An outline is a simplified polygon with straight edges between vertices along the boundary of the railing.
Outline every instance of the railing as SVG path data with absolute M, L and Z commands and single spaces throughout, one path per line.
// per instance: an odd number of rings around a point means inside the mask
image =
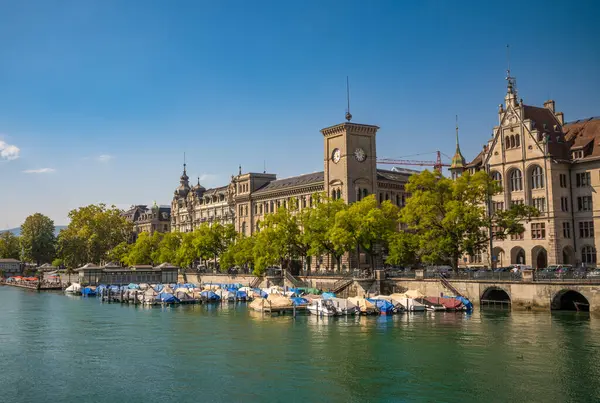
M 312 271 L 308 272 L 304 273 L 306 274 L 302 274 L 302 276 L 309 277 L 343 277 L 350 278 L 354 277 L 354 272 L 350 271 L 316 271 Z
M 463 295 L 446 279 L 444 275 L 439 275 L 440 282 L 441 282 L 443 286 L 449 290 L 454 293 L 455 296 L 458 296 L 463 297 Z
M 292 275 L 289 271 L 285 270 L 284 271 L 284 275 L 287 280 L 291 282 L 294 286 L 295 287 L 308 287 L 307 283 L 298 279 Z
M 353 283 L 355 281 L 352 279 L 343 279 L 334 283 L 334 284 L 331 289 L 332 293 L 337 293 L 341 291 Z
M 424 278 L 437 278 L 441 275 L 450 280 L 475 280 L 498 281 L 522 281 L 522 275 L 519 271 L 515 273 L 511 272 L 498 272 L 488 271 L 466 272 L 462 272 L 446 272 L 445 273 L 429 272 L 424 272 Z
M 388 271 L 384 274 L 386 274 L 386 278 L 390 278 L 409 279 L 415 279 L 416 275 L 417 274 L 413 271 L 403 272 L 405 271 Z
M 256 288 L 263 280 L 263 278 L 261 277 L 256 277 L 255 280 L 254 278 L 250 284 L 251 289 L 252 288 Z
M 595 274 L 590 275 L 590 273 L 583 272 L 559 273 L 547 273 L 542 271 L 543 272 L 534 273 L 534 281 L 544 282 L 545 281 L 565 281 L 569 282 L 592 283 L 600 283 L 600 277 Z

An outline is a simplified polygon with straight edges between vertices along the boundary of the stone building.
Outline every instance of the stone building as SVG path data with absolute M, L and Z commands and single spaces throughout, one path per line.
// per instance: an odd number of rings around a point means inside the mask
M 171 232 L 171 208 L 168 206 L 159 206 L 155 204 L 150 209 L 145 205 L 135 205 L 123 213 L 123 215 L 128 221 L 133 223 L 134 227 L 133 231 L 134 235 L 134 240 L 140 232 L 147 232 L 151 234 L 155 232 Z
M 0 260 L 0 272 L 4 273 L 5 276 L 11 276 L 16 274 L 20 274 L 23 270 L 22 271 L 23 265 L 19 260 L 10 258 L 4 258 Z
M 375 194 L 379 201 L 390 200 L 397 205 L 402 206 L 406 197 L 404 189 L 409 175 L 417 171 L 400 169 L 394 171 L 377 169 L 376 136 L 379 127 L 371 125 L 353 123 L 349 121 L 322 129 L 324 170 L 278 180 L 275 174 L 265 173 L 242 173 L 241 166 L 237 176 L 232 176 L 229 185 L 207 190 L 198 183 L 195 187 L 190 187 L 185 164 L 179 187 L 173 193 L 171 231 L 189 232 L 204 222 L 232 223 L 240 234 L 250 235 L 259 230 L 259 225 L 266 215 L 274 212 L 281 207 L 287 207 L 293 198 L 297 200 L 301 208 L 308 208 L 312 205 L 314 193 L 324 192 L 332 198 L 344 200 L 349 203 L 359 200 L 370 194 Z M 332 265 L 327 257 L 319 257 L 314 261 L 317 266 L 331 268 Z M 343 259 L 347 269 L 361 267 L 356 263 Z M 366 259 L 361 258 L 361 265 L 366 265 Z
M 498 108 L 498 124 L 480 153 L 468 164 L 461 163 L 459 148 L 451 169 L 453 176 L 459 175 L 465 169 L 472 171 L 485 170 L 503 185 L 503 193 L 492 197 L 489 209 L 504 209 L 513 204 L 526 204 L 536 206 L 541 215 L 525 223 L 525 232 L 505 240 L 492 240 L 492 259 L 488 253 L 469 257 L 468 264 L 493 264 L 499 267 L 511 264 L 525 264 L 537 268 L 560 264 L 595 266 L 597 261 L 596 229 L 600 229 L 598 214 L 600 205 L 598 190 L 600 186 L 600 117 L 579 120 L 565 124 L 563 113 L 555 110 L 555 101 L 549 100 L 541 107 L 527 105 L 518 97 L 514 80 L 509 74 L 507 91 L 504 101 Z

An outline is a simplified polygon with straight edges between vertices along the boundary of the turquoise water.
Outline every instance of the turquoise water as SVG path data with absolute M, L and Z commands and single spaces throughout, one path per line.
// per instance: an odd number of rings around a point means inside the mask
M 297 402 L 600 402 L 600 320 L 576 313 L 476 312 L 471 315 L 451 313 L 398 315 L 393 317 L 317 318 L 310 316 L 263 317 L 240 306 L 184 306 L 168 308 L 118 305 L 54 293 L 41 293 L 0 286 L 0 360 L 3 364 L 0 376 L 1 401 L 20 402 Z

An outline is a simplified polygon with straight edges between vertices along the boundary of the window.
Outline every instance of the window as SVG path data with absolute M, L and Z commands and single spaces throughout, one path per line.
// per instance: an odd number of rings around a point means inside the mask
M 596 250 L 594 247 L 590 246 L 584 246 L 581 253 L 582 255 L 582 263 L 591 264 L 596 264 Z
M 517 234 L 512 234 L 510 235 L 510 239 L 514 241 L 515 240 L 523 240 L 524 238 L 524 232 Z
M 578 206 L 578 211 L 592 211 L 592 196 L 583 196 L 577 198 Z
M 518 199 L 514 200 L 511 200 L 511 207 L 517 205 L 522 205 L 524 204 L 524 200 Z
M 332 191 L 332 193 L 331 198 L 335 200 L 336 196 L 336 192 L 334 188 Z
M 363 198 L 368 196 L 368 192 L 367 189 L 363 189 Z
M 379 196 L 379 203 L 382 203 L 383 201 L 383 193 L 380 193 Z
M 545 223 L 532 223 L 531 226 L 532 239 L 545 239 Z
M 560 183 L 560 187 L 563 188 L 567 188 L 567 179 L 566 174 L 560 174 L 559 177 Z
M 243 222 L 241 227 L 241 231 L 242 235 L 246 235 L 246 222 Z
M 304 197 L 302 197 L 302 208 L 306 208 L 307 206 L 306 198 Z
M 568 222 L 563 222 L 563 237 L 568 239 L 571 238 L 571 234 L 570 223 Z
M 502 181 L 502 175 L 497 171 L 493 171 L 491 174 L 492 179 L 500 183 L 501 185 Z
M 262 216 L 263 212 L 263 206 L 261 203 L 259 206 L 259 214 L 261 214 Z
M 579 222 L 579 234 L 580 238 L 593 238 L 594 236 L 594 225 L 593 221 L 586 221 L 582 222 Z
M 515 147 L 520 147 L 520 137 L 519 135 L 515 135 L 514 137 Z
M 385 200 L 388 201 L 389 199 L 389 195 L 387 192 L 385 195 Z
M 482 263 L 482 253 L 480 252 L 477 253 L 469 256 L 469 259 L 470 263 Z
M 256 203 L 254 206 L 254 214 L 257 215 L 258 213 L 258 206 Z
M 583 150 L 579 150 L 577 151 L 573 151 L 572 156 L 573 159 L 579 159 L 583 158 Z
M 396 195 L 396 204 L 397 206 L 401 206 L 401 202 L 400 195 Z
M 522 180 L 521 171 L 517 169 L 515 169 L 511 171 L 510 176 L 510 190 L 513 192 L 522 190 Z
M 539 189 L 544 188 L 544 174 L 542 169 L 540 166 L 536 166 L 532 169 L 531 174 L 531 188 L 534 189 Z
M 501 211 L 505 210 L 504 209 L 504 202 L 492 202 L 492 212 Z
M 586 187 L 591 185 L 591 181 L 590 172 L 585 172 L 581 173 L 576 173 L 576 186 L 579 187 Z
M 569 210 L 569 206 L 568 199 L 567 197 L 562 197 L 560 198 L 561 202 L 561 211 L 566 212 L 570 211 Z
M 341 199 L 341 191 L 339 188 L 337 191 L 337 199 Z
M 546 203 L 545 202 L 545 198 L 535 198 L 533 199 L 532 200 L 532 206 L 533 206 L 538 209 L 539 212 L 545 212 L 545 207 Z
M 358 188 L 357 191 L 357 201 L 360 201 L 361 199 L 361 197 L 362 193 L 360 188 Z

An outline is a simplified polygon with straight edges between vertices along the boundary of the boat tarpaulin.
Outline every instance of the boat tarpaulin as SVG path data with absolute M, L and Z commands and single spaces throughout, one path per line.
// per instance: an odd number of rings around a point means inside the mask
M 394 309 L 394 305 L 389 301 L 382 299 L 368 299 L 368 301 L 374 304 L 381 313 L 390 314 L 388 313 L 393 313 Z
M 335 293 L 329 292 L 326 292 L 322 293 L 322 298 L 325 299 L 336 298 L 336 297 Z

